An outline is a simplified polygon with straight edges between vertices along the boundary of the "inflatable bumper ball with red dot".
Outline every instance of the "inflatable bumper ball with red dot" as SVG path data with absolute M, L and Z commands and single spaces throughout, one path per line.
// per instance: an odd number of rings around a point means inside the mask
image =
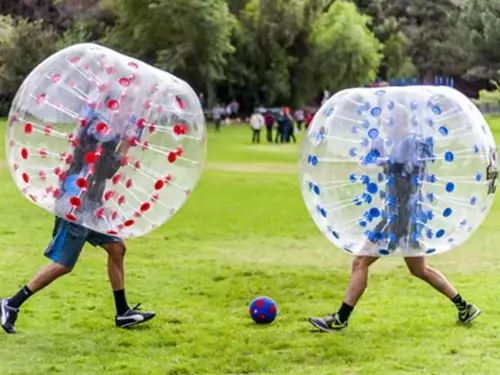
M 49 57 L 31 72 L 17 92 L 10 111 L 6 136 L 8 163 L 15 182 L 25 197 L 55 215 L 95 231 L 124 238 L 144 235 L 168 221 L 187 199 L 197 183 L 202 172 L 205 156 L 206 134 L 205 119 L 197 95 L 187 83 L 168 73 L 155 68 L 135 59 L 94 44 L 78 44 L 62 50 Z
M 251 302 L 249 310 L 250 315 L 253 321 L 259 324 L 268 324 L 272 323 L 275 319 L 278 313 L 277 306 L 275 301 L 268 297 L 259 297 Z

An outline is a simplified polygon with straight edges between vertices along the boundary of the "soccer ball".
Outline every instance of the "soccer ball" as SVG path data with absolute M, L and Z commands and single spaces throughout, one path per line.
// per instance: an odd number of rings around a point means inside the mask
M 250 315 L 253 321 L 259 324 L 268 324 L 272 323 L 275 319 L 277 315 L 277 305 L 275 301 L 268 297 L 258 297 L 251 302 L 249 310 Z

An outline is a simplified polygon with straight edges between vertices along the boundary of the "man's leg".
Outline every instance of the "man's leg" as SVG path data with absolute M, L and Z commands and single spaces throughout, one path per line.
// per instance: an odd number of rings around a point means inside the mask
M 479 316 L 482 310 L 471 304 L 468 304 L 466 300 L 462 298 L 454 287 L 446 278 L 442 273 L 428 266 L 425 257 L 406 257 L 405 261 L 412 275 L 426 282 L 442 294 L 449 298 L 455 305 L 458 311 L 458 321 L 463 324 L 467 324 Z
M 367 287 L 368 279 L 368 271 L 370 266 L 380 258 L 371 256 L 357 256 L 352 263 L 352 268 L 350 280 L 341 306 L 338 311 L 330 316 L 323 318 L 309 318 L 309 322 L 322 331 L 333 331 L 342 329 L 347 327 L 349 318 L 354 308 L 365 291 Z M 371 243 L 367 243 L 364 250 L 368 252 L 376 246 Z
M 43 289 L 62 276 L 71 272 L 78 259 L 86 240 L 87 230 L 61 219 L 57 219 L 53 233 L 53 239 L 44 253 L 53 263 L 44 267 L 22 288 L 11 298 L 0 300 L 1 325 L 6 332 L 11 334 L 16 332 L 15 323 L 20 307 L 34 294 Z
M 150 312 L 143 312 L 137 311 L 138 305 L 131 309 L 127 302 L 125 290 L 125 279 L 124 262 L 126 251 L 126 246 L 120 239 L 93 232 L 88 241 L 95 246 L 100 246 L 108 253 L 108 275 L 114 297 L 116 310 L 115 323 L 117 327 L 125 328 L 145 322 L 154 318 L 156 313 Z

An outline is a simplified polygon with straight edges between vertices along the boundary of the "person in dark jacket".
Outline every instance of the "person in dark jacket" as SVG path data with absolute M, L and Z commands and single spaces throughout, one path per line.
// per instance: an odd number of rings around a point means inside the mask
M 273 134 L 272 136 L 273 131 L 273 127 L 275 122 L 275 118 L 271 111 L 267 111 L 264 115 L 264 121 L 267 132 L 267 142 L 272 144 L 273 140 Z

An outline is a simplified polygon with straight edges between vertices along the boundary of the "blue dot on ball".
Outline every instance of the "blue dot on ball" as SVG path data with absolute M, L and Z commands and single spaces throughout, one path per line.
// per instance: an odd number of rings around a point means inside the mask
M 379 135 L 379 131 L 377 129 L 373 128 L 368 131 L 368 136 L 372 139 L 374 139 L 378 137 Z
M 482 178 L 482 177 L 481 173 L 477 172 L 475 176 L 475 180 L 478 182 L 480 182 Z
M 370 126 L 369 121 L 365 120 L 364 119 L 361 123 L 362 127 L 366 129 Z
M 371 216 L 375 218 L 376 218 L 380 216 L 380 210 L 377 208 L 374 207 L 369 210 L 370 217 Z
M 377 252 L 381 255 L 389 255 L 390 253 L 390 251 L 386 249 L 381 249 Z
M 426 233 L 427 238 L 432 239 L 434 234 L 433 235 L 433 231 L 430 229 L 428 229 Z
M 358 128 L 355 126 L 354 125 L 351 129 L 351 133 L 354 134 L 356 134 L 358 132 Z
M 258 324 L 269 324 L 273 322 L 277 316 L 278 310 L 276 302 L 272 299 L 268 297 L 263 296 L 255 299 L 250 303 L 249 310 L 250 315 L 253 321 Z
M 355 173 L 351 173 L 349 176 L 349 179 L 351 183 L 353 183 L 357 181 L 357 177 Z
M 455 188 L 455 184 L 452 182 L 448 182 L 445 187 L 446 191 L 449 193 L 453 192 Z
M 352 157 L 356 156 L 357 154 L 357 149 L 354 147 L 352 147 L 349 151 L 349 155 Z
M 470 205 L 474 206 L 477 202 L 477 198 L 474 196 L 473 195 L 470 199 L 469 204 L 470 202 Z
M 329 116 L 333 115 L 334 111 L 334 108 L 330 108 L 326 113 L 326 117 L 331 117 Z
M 444 156 L 446 161 L 449 162 L 453 162 L 454 158 L 454 154 L 450 151 L 446 151 Z
M 473 149 L 475 153 L 479 153 L 480 150 L 478 146 L 476 144 L 473 148 Z
M 359 225 L 364 228 L 367 226 L 367 222 L 362 220 L 359 222 Z
M 453 212 L 451 208 L 447 207 L 449 208 L 447 208 L 443 211 L 443 215 L 444 217 L 448 217 L 451 216 L 452 212 Z
M 382 113 L 382 109 L 379 107 L 374 107 L 370 112 L 373 117 L 378 117 Z
M 314 167 L 315 166 L 319 163 L 318 157 L 313 155 L 311 158 L 311 163 Z
M 426 252 L 426 254 L 432 254 L 436 252 L 436 249 L 432 248 L 430 250 L 429 248 Z
M 439 129 L 439 133 L 443 136 L 447 136 L 449 133 L 448 129 L 444 126 L 441 126 Z
M 378 190 L 378 185 L 375 183 L 369 183 L 367 187 L 367 191 L 371 194 L 376 194 Z
M 321 208 L 320 207 L 319 211 L 321 215 L 325 218 L 327 217 L 327 213 L 325 209 Z
M 432 112 L 436 115 L 440 115 L 442 112 L 440 107 L 438 106 L 433 106 L 432 108 Z
M 445 230 L 443 229 L 439 229 L 436 233 L 436 238 L 442 238 L 445 234 Z
M 319 196 L 320 194 L 320 190 L 319 186 L 315 185 L 314 184 L 313 189 L 314 193 Z

